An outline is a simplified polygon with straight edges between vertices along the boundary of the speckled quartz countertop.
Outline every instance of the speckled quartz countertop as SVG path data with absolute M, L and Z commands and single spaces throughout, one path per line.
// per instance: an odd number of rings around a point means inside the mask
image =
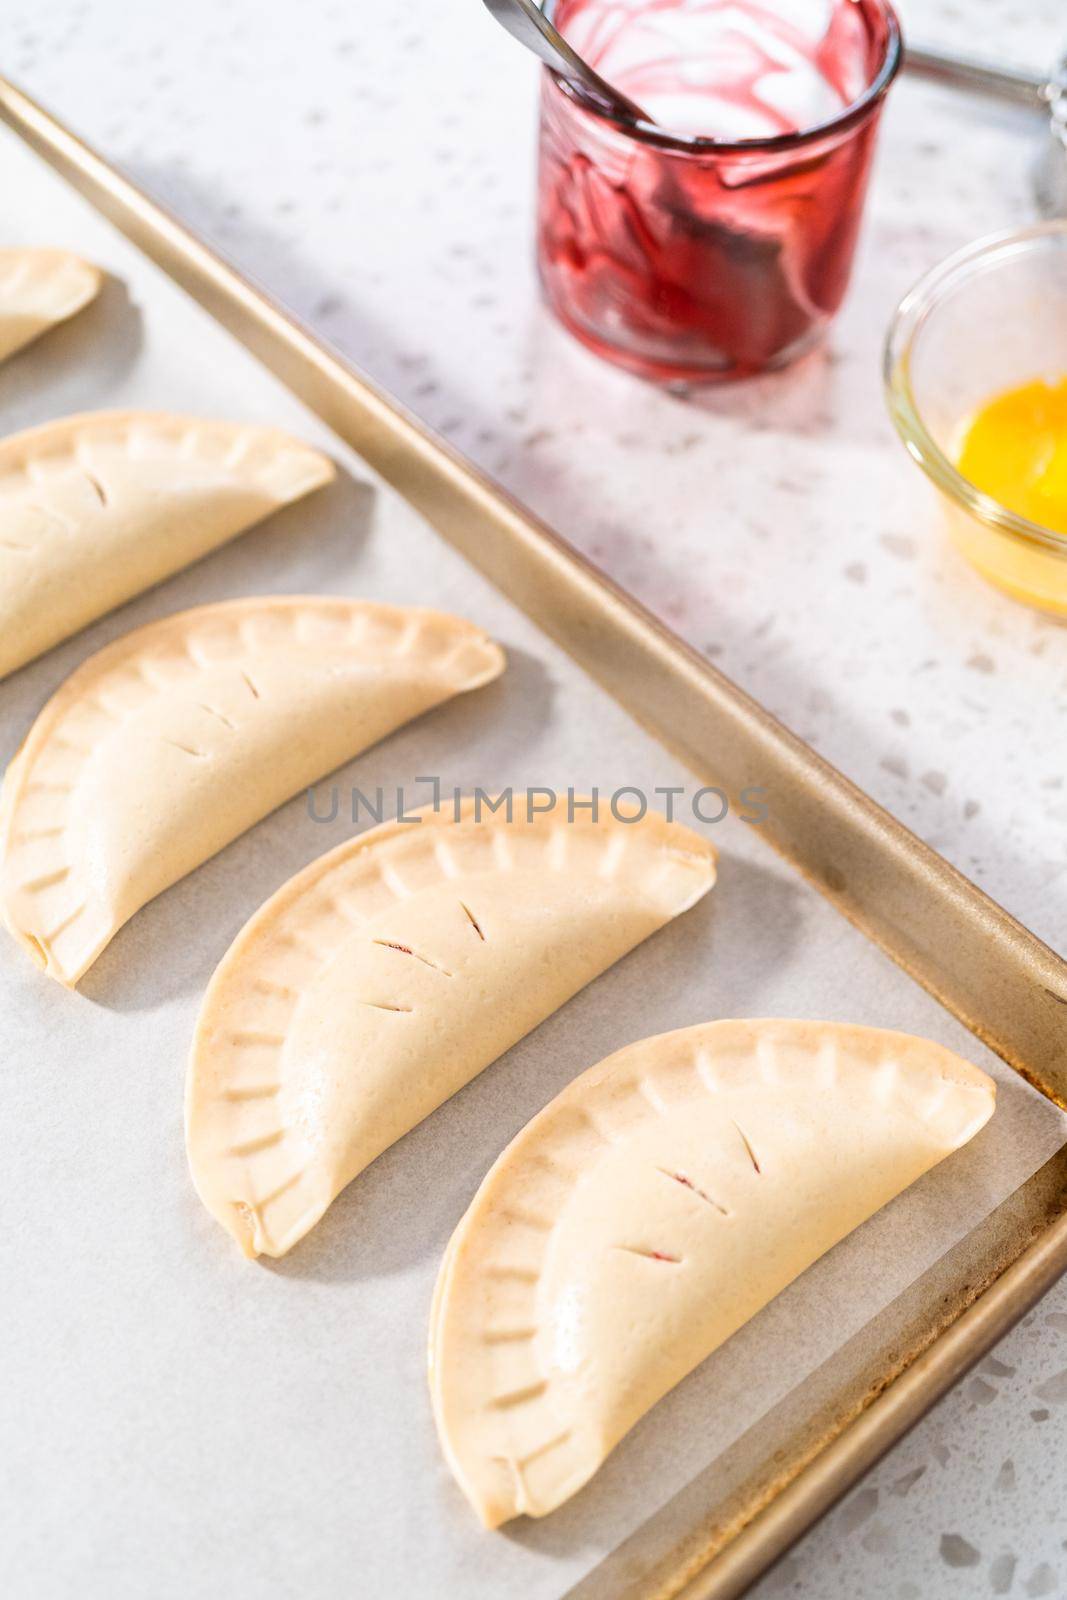
M 552 324 L 538 304 L 530 258 L 535 70 L 471 0 L 281 4 L 279 0 L 95 0 L 9 0 L 0 16 L 0 65 L 224 248 L 409 405 L 493 473 L 820 750 L 1053 945 L 1067 950 L 1065 731 L 1067 727 L 1067 632 L 988 591 L 944 544 L 929 489 L 905 459 L 884 414 L 877 375 L 881 337 L 893 303 L 926 266 L 975 235 L 1030 217 L 1034 119 L 902 80 L 888 111 L 856 286 L 826 351 L 784 376 L 684 402 L 604 368 Z M 1067 1595 L 1067 1287 L 1061 1285 L 756 1591 L 831 1600 Z M 901 9 L 916 38 L 1042 67 L 1067 43 L 1063 0 L 911 0 Z

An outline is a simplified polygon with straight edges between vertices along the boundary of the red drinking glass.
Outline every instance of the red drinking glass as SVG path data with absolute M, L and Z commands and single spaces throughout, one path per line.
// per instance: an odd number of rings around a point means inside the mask
M 562 323 L 596 353 L 647 378 L 663 382 L 700 383 L 743 377 L 785 365 L 816 343 L 841 303 L 850 275 L 882 103 L 901 61 L 901 37 L 896 15 L 886 0 L 839 0 L 834 13 L 853 52 L 851 97 L 838 113 L 809 128 L 731 140 L 676 134 L 651 123 L 614 121 L 584 101 L 579 90 L 546 69 L 542 84 L 538 232 L 539 271 L 547 301 Z M 559 0 L 555 21 L 566 37 L 590 0 Z M 628 17 L 671 4 L 673 0 L 618 0 Z M 640 103 L 641 74 L 618 85 Z M 662 78 L 663 60 L 650 65 Z

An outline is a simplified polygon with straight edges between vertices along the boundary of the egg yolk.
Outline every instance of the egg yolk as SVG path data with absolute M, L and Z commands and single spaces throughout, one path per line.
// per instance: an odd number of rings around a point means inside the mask
M 1043 380 L 1032 381 L 998 395 L 977 410 L 963 430 L 956 464 L 964 477 L 1003 506 L 1046 529 L 1067 535 L 1067 377 L 1051 384 Z

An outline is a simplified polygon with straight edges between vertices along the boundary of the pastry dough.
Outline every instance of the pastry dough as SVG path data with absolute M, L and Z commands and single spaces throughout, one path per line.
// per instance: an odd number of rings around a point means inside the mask
M 262 518 L 331 480 L 335 471 L 327 457 L 277 429 L 152 413 L 101 412 L 74 416 L 0 441 L 0 678 L 110 610 L 197 559 Z
M 6 775 L 0 797 L 0 909 L 9 928 L 60 982 L 73 985 L 135 911 L 286 800 L 407 721 L 450 697 L 493 680 L 503 669 L 503 653 L 478 628 L 446 614 L 330 597 L 242 599 L 188 611 L 138 629 L 87 660 L 47 703 Z
M 218 968 L 205 999 L 192 1051 L 187 1091 L 187 1141 L 194 1182 L 205 1204 L 248 1254 L 282 1255 L 310 1229 L 341 1190 L 381 1153 L 608 966 L 703 895 L 713 884 L 715 851 L 705 840 L 657 815 L 617 822 L 604 805 L 598 822 L 579 812 L 568 822 L 566 800 L 542 814 L 516 795 L 512 821 L 503 810 L 477 818 L 473 804 L 415 813 L 419 823 L 388 823 L 340 846 L 291 880 L 251 919 Z
M 72 253 L 54 249 L 0 248 L 0 362 L 54 326 L 70 318 L 96 297 L 104 280 L 99 269 Z
M 518 1135 L 489 1172 L 447 1248 L 436 1288 L 430 1339 L 430 1385 L 438 1430 L 449 1465 L 478 1515 L 489 1528 L 521 1513 L 540 1517 L 583 1487 L 618 1441 L 648 1409 L 822 1254 L 982 1127 L 994 1109 L 995 1084 L 983 1072 L 938 1045 L 908 1035 L 832 1023 L 775 1021 L 720 1021 L 640 1041 L 582 1074 Z

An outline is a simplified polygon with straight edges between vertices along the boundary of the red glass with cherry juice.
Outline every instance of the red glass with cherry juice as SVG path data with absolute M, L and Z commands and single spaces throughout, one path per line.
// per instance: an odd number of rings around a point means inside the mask
M 848 285 L 882 101 L 899 65 L 902 44 L 895 14 L 885 0 L 821 0 L 829 25 L 811 37 L 797 23 L 795 0 L 559 0 L 555 23 L 594 67 L 656 118 L 656 124 L 616 122 L 591 108 L 576 90 L 546 69 L 542 89 L 538 238 L 539 269 L 548 303 L 563 323 L 599 355 L 656 381 L 690 383 L 742 377 L 784 365 L 814 345 L 839 306 Z M 724 139 L 695 132 L 703 119 L 745 134 Z M 822 120 L 797 127 L 806 109 Z M 685 25 L 665 34 L 666 23 Z

